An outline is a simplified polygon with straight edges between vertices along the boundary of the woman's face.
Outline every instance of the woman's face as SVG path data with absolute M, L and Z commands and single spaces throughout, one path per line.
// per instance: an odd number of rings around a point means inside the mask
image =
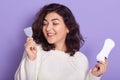
M 63 44 L 65 44 L 65 41 L 67 33 L 69 33 L 69 31 L 64 22 L 62 17 L 56 13 L 54 12 L 50 12 L 52 13 L 47 14 L 43 22 L 43 32 L 45 37 L 48 42 L 48 43 L 56 45 Z

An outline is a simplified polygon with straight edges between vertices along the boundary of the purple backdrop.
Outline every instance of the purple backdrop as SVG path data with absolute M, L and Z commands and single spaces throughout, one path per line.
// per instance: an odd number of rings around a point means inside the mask
M 101 49 L 106 38 L 111 38 L 116 42 L 116 46 L 115 47 L 112 51 L 109 57 L 109 65 L 107 73 L 103 75 L 101 80 L 120 80 L 120 74 L 119 70 L 120 66 L 119 60 L 120 52 L 120 42 L 119 38 L 120 32 L 120 1 L 118 0 L 91 0 L 87 1 L 81 0 L 75 2 L 75 0 L 69 0 L 67 1 L 63 0 L 57 1 L 59 0 L 0 0 L 0 48 L 0 80 L 13 80 L 14 75 L 17 68 L 20 62 L 23 52 L 24 48 L 23 46 L 25 42 L 26 37 L 24 34 L 23 29 L 26 27 L 31 25 L 34 20 L 35 15 L 40 8 L 41 7 L 46 4 L 54 2 L 64 4 L 69 7 L 72 11 L 77 21 L 80 25 L 80 28 L 83 35 L 85 39 L 85 45 L 81 48 L 81 52 L 83 52 L 88 58 L 90 64 L 90 68 L 92 68 L 96 63 L 96 56 L 97 54 Z

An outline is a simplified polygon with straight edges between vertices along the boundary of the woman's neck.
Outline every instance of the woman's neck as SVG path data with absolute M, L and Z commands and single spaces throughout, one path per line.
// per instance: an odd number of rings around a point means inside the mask
M 55 50 L 57 50 L 64 51 L 64 53 L 67 49 L 65 44 L 59 44 L 55 45 Z

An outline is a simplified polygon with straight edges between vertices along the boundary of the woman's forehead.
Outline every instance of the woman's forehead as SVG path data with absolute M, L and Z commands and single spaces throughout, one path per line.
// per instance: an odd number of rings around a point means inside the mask
M 53 21 L 58 20 L 59 21 L 63 20 L 62 15 L 61 17 L 58 13 L 54 12 L 50 12 L 52 13 L 49 13 L 46 15 L 44 20 L 49 20 Z

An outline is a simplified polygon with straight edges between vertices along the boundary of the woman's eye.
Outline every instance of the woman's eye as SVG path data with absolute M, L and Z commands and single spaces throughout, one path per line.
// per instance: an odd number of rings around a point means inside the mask
M 47 26 L 47 23 L 43 23 L 43 26 Z
M 43 25 L 46 25 L 44 22 Z
M 53 23 L 53 25 L 58 25 L 60 23 Z

